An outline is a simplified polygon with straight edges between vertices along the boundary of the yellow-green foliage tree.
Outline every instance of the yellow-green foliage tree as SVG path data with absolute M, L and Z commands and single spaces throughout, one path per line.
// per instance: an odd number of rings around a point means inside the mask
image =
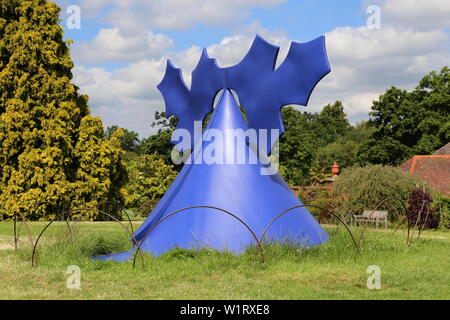
M 134 207 L 141 208 L 140 214 L 144 215 L 148 214 L 152 207 L 151 202 L 159 200 L 167 190 L 175 178 L 177 174 L 172 165 L 166 163 L 166 162 L 162 156 L 156 153 L 149 155 L 143 155 L 135 156 L 127 162 L 128 164 L 129 181 L 126 187 L 127 195 L 127 203 L 128 207 Z
M 120 188 L 126 180 L 127 176 L 122 159 L 125 153 L 120 147 L 123 130 L 119 129 L 111 136 L 110 140 L 105 139 L 103 127 L 100 118 L 88 115 L 82 119 L 77 143 L 75 147 L 74 154 L 79 166 L 76 173 L 76 179 L 73 185 L 75 198 L 71 206 L 76 208 L 85 207 L 98 208 L 109 213 L 113 210 L 115 214 L 119 214 L 118 206 L 111 206 L 106 203 L 111 202 L 119 204 L 124 204 L 124 191 Z M 96 217 L 96 212 L 89 212 L 90 217 Z
M 102 125 L 99 119 L 91 118 L 87 104 L 87 97 L 78 93 L 78 88 L 71 83 L 73 63 L 67 43 L 63 41 L 63 31 L 58 22 L 60 8 L 52 2 L 45 0 L 1 0 L 0 6 L 0 204 L 10 215 L 18 211 L 28 215 L 30 219 L 49 218 L 60 210 L 73 208 L 77 206 L 94 205 L 106 199 L 120 199 L 119 190 L 124 181 L 122 173 L 124 169 L 117 147 L 104 138 Z M 51 204 L 35 207 L 41 202 L 47 202 Z M 87 155 L 95 148 L 95 157 Z M 94 137 L 87 136 L 94 132 Z

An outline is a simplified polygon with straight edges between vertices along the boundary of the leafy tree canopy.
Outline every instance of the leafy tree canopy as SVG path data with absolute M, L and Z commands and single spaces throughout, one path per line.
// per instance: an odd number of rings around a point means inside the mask
M 111 139 L 112 135 L 118 130 L 120 129 L 124 132 L 121 136 L 121 148 L 126 151 L 129 152 L 135 152 L 135 153 L 139 151 L 140 144 L 139 135 L 137 132 L 131 131 L 124 128 L 120 128 L 116 125 L 113 125 L 106 128 L 105 133 L 107 139 Z
M 359 149 L 362 143 L 368 139 L 375 129 L 367 125 L 367 122 L 363 121 L 356 124 L 356 126 L 351 128 L 343 135 L 339 137 L 336 141 L 318 149 L 316 155 L 317 165 L 321 168 L 325 168 L 328 170 L 333 162 L 337 162 L 340 167 L 344 168 L 363 164 L 357 157 Z
M 372 163 L 399 165 L 413 155 L 423 155 L 430 154 L 450 141 L 450 87 L 449 82 L 450 76 L 448 67 L 444 67 L 439 73 L 433 71 L 422 79 L 417 87 L 411 92 L 393 87 L 389 89 L 374 102 L 369 123 L 375 130 L 360 149 L 359 156 L 361 160 Z
M 317 180 L 312 172 L 321 171 L 322 168 L 326 168 L 325 172 L 336 159 L 330 160 L 334 156 L 328 152 L 328 156 L 322 156 L 320 161 L 316 158 L 318 149 L 323 148 L 330 144 L 334 143 L 346 135 L 350 133 L 352 129 L 344 112 L 344 107 L 340 101 L 336 101 L 335 103 L 326 105 L 320 113 L 315 113 L 301 112 L 290 106 L 282 108 L 282 114 L 286 132 L 280 139 L 280 163 L 283 167 L 284 177 L 289 184 L 296 185 L 304 185 Z
M 158 112 L 158 110 L 155 114 L 155 121 L 150 125 L 153 127 L 157 127 L 158 129 L 157 133 L 146 138 L 142 140 L 141 144 L 139 149 L 141 154 L 150 154 L 157 153 L 162 156 L 166 163 L 172 163 L 171 157 L 171 153 L 173 149 L 174 145 L 170 142 L 173 131 L 177 125 L 178 121 L 176 117 L 166 118 L 165 112 Z M 182 166 L 175 166 L 175 170 L 180 170 Z
M 127 200 L 127 206 L 139 208 L 147 202 L 160 199 L 164 194 L 175 178 L 177 173 L 174 171 L 173 166 L 165 162 L 162 156 L 155 153 L 150 155 L 134 155 L 127 163 L 127 167 L 129 174 L 129 181 L 126 186 Z M 147 214 L 150 212 L 139 212 L 142 214 Z M 151 209 L 144 206 L 144 208 L 149 210 Z

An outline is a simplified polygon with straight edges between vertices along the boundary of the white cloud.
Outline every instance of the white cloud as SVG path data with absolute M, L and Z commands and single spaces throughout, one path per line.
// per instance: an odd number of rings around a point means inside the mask
M 73 49 L 75 60 L 83 64 L 88 63 L 108 62 L 112 61 L 119 62 L 135 62 L 143 59 L 156 58 L 160 58 L 166 49 L 172 46 L 173 42 L 169 37 L 163 34 L 155 34 L 149 31 L 142 32 L 136 35 L 125 36 L 121 34 L 118 28 L 111 29 L 101 29 L 92 41 L 88 42 L 83 42 L 76 45 Z
M 384 27 L 380 30 L 369 30 L 365 27 L 355 28 L 345 27 L 335 29 L 326 34 L 327 48 L 332 71 L 316 88 L 310 101 L 311 110 L 319 111 L 324 104 L 338 100 L 343 101 L 348 115 L 354 120 L 366 118 L 373 100 L 392 86 L 408 89 L 412 89 L 424 75 L 433 70 L 438 70 L 445 65 L 450 65 L 450 55 L 448 49 L 448 34 L 441 31 L 418 31 L 411 29 L 388 27 Z
M 402 29 L 390 27 L 384 27 L 380 30 L 373 30 L 362 27 L 358 28 L 344 27 L 335 29 L 327 34 L 327 44 L 329 49 L 333 51 L 333 56 L 340 61 L 351 60 L 365 61 L 369 62 L 386 56 L 393 57 L 406 54 L 412 56 L 428 52 L 433 49 L 445 46 L 448 39 L 447 34 L 441 31 L 415 31 L 411 29 Z
M 239 34 L 223 38 L 219 43 L 210 45 L 207 49 L 209 57 L 215 58 L 220 67 L 230 67 L 240 62 L 248 51 L 251 46 L 256 34 L 260 35 L 267 41 L 280 47 L 280 52 L 277 61 L 277 66 L 283 61 L 287 54 L 291 42 L 285 32 L 278 30 L 272 31 L 262 28 L 256 21 L 246 27 L 239 30 Z M 185 50 L 177 53 L 171 57 L 174 64 L 182 69 L 185 82 L 190 85 L 191 72 L 198 63 L 201 53 L 201 48 L 197 46 L 193 46 Z
M 160 81 L 165 69 L 165 59 L 158 60 L 149 60 L 133 63 L 126 67 L 108 71 L 102 68 L 92 68 L 78 67 L 74 69 L 74 79 L 92 99 L 101 104 L 113 103 L 119 97 L 123 97 L 137 99 L 153 99 L 160 98 L 154 88 Z
M 93 114 L 101 116 L 106 126 L 114 124 L 139 132 L 143 137 L 148 135 L 153 132 L 149 125 L 154 117 L 155 110 L 162 110 L 163 103 L 156 86 L 160 81 L 164 73 L 166 62 L 164 58 L 157 60 L 148 60 L 132 63 L 127 67 L 109 71 L 102 68 L 94 68 L 76 67 L 74 70 L 74 82 L 80 86 L 82 93 L 89 95 L 89 103 L 93 110 Z
M 364 27 L 356 28 L 346 27 L 336 28 L 326 34 L 327 48 L 332 70 L 331 74 L 321 81 L 313 93 L 308 107 L 301 110 L 320 111 L 325 104 L 339 100 L 343 101 L 350 119 L 354 121 L 367 118 L 373 100 L 392 85 L 411 90 L 424 75 L 445 65 L 450 65 L 450 57 L 448 45 L 449 34 L 441 30 L 417 30 L 400 26 L 383 26 L 381 30 L 369 30 Z M 138 43 L 140 38 L 145 36 L 122 35 L 110 28 L 106 34 L 95 38 L 106 39 L 117 37 L 123 41 L 122 45 L 115 44 L 114 56 L 101 58 L 132 61 L 127 67 L 109 71 L 102 68 L 77 67 L 74 72 L 76 82 L 90 97 L 90 104 L 93 108 L 93 113 L 102 116 L 106 125 L 116 124 L 138 131 L 142 136 L 146 136 L 155 130 L 148 126 L 153 120 L 154 111 L 164 109 L 162 97 L 155 87 L 163 77 L 167 57 L 171 58 L 175 65 L 183 70 L 186 83 L 190 86 L 190 74 L 198 62 L 201 52 L 201 48 L 194 46 L 179 52 L 165 52 L 169 42 L 161 41 L 160 48 L 144 45 L 128 46 L 123 43 Z M 282 47 L 278 63 L 283 61 L 290 44 L 290 38 L 282 31 L 268 31 L 255 22 L 234 35 L 225 38 L 207 48 L 210 56 L 216 58 L 219 65 L 225 67 L 238 63 L 245 55 L 250 47 L 256 32 L 269 41 Z M 86 46 L 94 52 L 103 43 L 99 40 Z
M 154 121 L 154 115 L 156 110 L 163 110 L 162 102 L 159 98 L 156 100 L 135 99 L 123 97 L 118 97 L 116 102 L 113 104 L 96 105 L 92 113 L 96 116 L 100 116 L 103 120 L 103 124 L 105 128 L 112 125 L 117 125 L 139 133 L 140 138 L 145 138 L 155 133 L 155 129 L 149 125 Z
M 450 27 L 450 1 L 446 0 L 388 0 L 390 1 L 385 1 L 382 7 L 382 15 L 386 18 L 388 22 L 399 24 L 408 27 L 418 29 L 432 29 Z
M 313 93 L 308 107 L 301 110 L 320 111 L 325 104 L 339 100 L 343 101 L 348 115 L 353 120 L 359 120 L 367 117 L 373 100 L 391 86 L 412 89 L 424 75 L 433 70 L 439 70 L 442 66 L 450 64 L 450 56 L 448 50 L 448 34 L 441 31 L 419 31 L 411 29 L 389 27 L 385 27 L 380 30 L 370 30 L 364 27 L 357 28 L 344 27 L 337 28 L 326 34 L 327 49 L 332 71 L 327 77 L 320 82 Z M 219 65 L 223 67 L 228 67 L 241 61 L 251 45 L 255 33 L 250 30 L 255 30 L 270 42 L 280 46 L 281 50 L 277 62 L 277 66 L 284 60 L 290 45 L 290 39 L 282 32 L 270 32 L 258 27 L 252 26 L 247 33 L 224 38 L 218 43 L 207 47 L 210 56 L 216 58 Z M 190 84 L 190 73 L 198 61 L 201 50 L 197 47 L 192 47 L 188 50 L 181 52 L 172 59 L 176 65 L 182 68 L 186 82 Z
M 247 16 L 247 9 L 253 7 L 268 7 L 276 5 L 286 0 L 173 0 L 156 1 L 140 0 L 83 0 L 81 4 L 84 12 L 93 15 L 109 5 L 113 5 L 113 8 L 107 13 L 106 21 L 126 32 L 130 32 L 144 28 L 149 28 L 172 29 L 183 30 L 199 23 L 207 25 L 225 25 L 238 20 Z
M 165 57 L 160 59 L 149 57 L 145 58 L 145 53 L 136 52 L 136 56 L 143 60 L 131 63 L 126 67 L 109 71 L 102 68 L 91 68 L 79 66 L 74 69 L 74 82 L 80 86 L 82 92 L 89 95 L 89 103 L 92 107 L 94 114 L 101 116 L 106 126 L 116 124 L 139 132 L 141 136 L 147 136 L 155 131 L 148 125 L 153 121 L 155 110 L 164 110 L 164 104 L 161 96 L 156 86 L 161 80 L 164 74 L 167 58 L 171 58 L 175 65 L 182 69 L 185 81 L 190 87 L 191 73 L 197 64 L 201 54 L 201 47 L 193 46 L 180 52 L 167 53 Z M 283 60 L 290 41 L 281 31 L 269 32 L 255 23 L 242 30 L 244 34 L 224 38 L 220 43 L 211 45 L 207 48 L 210 56 L 217 58 L 218 64 L 224 67 L 234 65 L 242 59 L 251 46 L 256 31 L 267 40 L 275 44 L 282 45 L 282 52 L 280 56 Z M 110 60 L 114 57 L 126 57 L 125 46 L 119 46 L 113 55 L 105 56 L 94 48 L 101 48 L 100 41 L 95 41 L 90 44 L 85 44 L 80 48 L 73 48 L 82 60 L 92 62 L 92 57 L 80 57 L 91 50 L 93 56 L 98 56 L 103 61 Z M 106 32 L 101 30 L 95 39 L 107 39 L 108 37 L 100 34 Z M 115 33 L 108 30 L 107 34 L 113 33 L 114 38 Z

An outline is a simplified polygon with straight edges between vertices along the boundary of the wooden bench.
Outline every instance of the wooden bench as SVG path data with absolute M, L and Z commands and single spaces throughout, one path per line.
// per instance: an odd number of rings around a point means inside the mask
M 388 226 L 388 211 L 380 211 L 368 210 L 364 210 L 363 214 L 361 215 L 356 215 L 352 214 L 352 225 L 354 220 L 355 223 L 357 227 L 358 226 L 358 222 L 362 222 L 366 223 L 375 222 L 377 228 L 379 227 L 380 223 L 380 222 L 384 221 L 384 225 L 386 229 Z

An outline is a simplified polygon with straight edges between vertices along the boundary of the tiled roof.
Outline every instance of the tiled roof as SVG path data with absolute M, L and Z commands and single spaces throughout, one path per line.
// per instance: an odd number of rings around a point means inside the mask
M 434 153 L 432 154 L 435 155 L 450 155 L 450 142 L 448 143 L 439 149 Z
M 408 171 L 416 176 L 420 178 L 443 193 L 450 195 L 450 155 L 429 155 L 425 156 L 415 156 L 400 166 L 400 170 Z

